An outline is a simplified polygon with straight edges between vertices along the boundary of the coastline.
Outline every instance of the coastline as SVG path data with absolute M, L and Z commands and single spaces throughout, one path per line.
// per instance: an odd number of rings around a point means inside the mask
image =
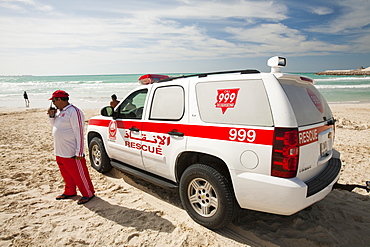
M 365 69 L 349 70 L 329 70 L 321 72 L 314 73 L 317 75 L 326 75 L 343 76 L 360 75 L 370 75 L 370 67 L 369 67 Z
M 282 216 L 246 210 L 241 211 L 239 217 L 224 230 L 212 231 L 193 222 L 182 207 L 177 193 L 166 190 L 115 170 L 103 175 L 92 169 L 87 161 L 92 180 L 97 191 L 96 196 L 92 201 L 82 206 L 75 204 L 80 196 L 64 201 L 56 201 L 55 197 L 63 190 L 63 184 L 53 153 L 53 143 L 50 126 L 45 109 L 35 108 L 6 108 L 0 107 L 0 121 L 4 124 L 0 130 L 0 153 L 2 158 L 0 192 L 0 246 L 64 246 L 68 245 L 91 246 L 253 246 L 367 246 L 370 241 L 370 207 L 370 196 L 365 190 L 357 188 L 351 192 L 338 190 L 333 190 L 326 198 L 291 216 Z M 341 154 L 342 166 L 339 182 L 343 184 L 363 184 L 370 179 L 370 117 L 368 113 L 370 109 L 370 103 L 345 103 L 335 104 L 329 103 L 337 122 L 334 146 Z M 89 118 L 100 113 L 100 109 L 83 109 L 86 125 Z

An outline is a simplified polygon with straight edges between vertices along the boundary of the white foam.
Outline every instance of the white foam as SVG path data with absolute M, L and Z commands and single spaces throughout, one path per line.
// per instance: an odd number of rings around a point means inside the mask
M 370 77 L 335 77 L 336 78 L 332 77 L 328 78 L 319 78 L 314 80 L 317 82 L 328 82 L 333 81 L 331 82 L 345 81 L 343 82 L 348 81 L 352 82 L 355 81 L 369 81 L 370 83 Z
M 321 89 L 359 89 L 370 88 L 370 84 L 351 85 L 319 85 L 315 84 L 316 88 Z

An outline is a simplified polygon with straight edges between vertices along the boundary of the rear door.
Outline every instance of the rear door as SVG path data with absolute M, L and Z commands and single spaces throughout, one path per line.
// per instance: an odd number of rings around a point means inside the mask
M 177 157 L 185 148 L 186 144 L 188 123 L 186 105 L 187 99 L 185 86 L 181 85 L 170 85 L 161 83 L 153 86 L 151 97 L 148 101 L 151 103 L 147 112 L 146 119 L 143 123 L 142 130 L 142 155 L 144 164 L 147 170 L 148 171 L 169 179 L 175 179 L 174 166 Z
M 289 100 L 294 112 L 298 126 L 299 134 L 299 144 L 300 148 L 299 165 L 297 176 L 304 181 L 313 177 L 324 169 L 326 164 L 332 156 L 333 151 L 334 129 L 334 125 L 333 116 L 329 107 L 326 101 L 314 85 L 307 83 L 298 83 L 294 80 L 284 79 L 279 79 L 280 82 Z

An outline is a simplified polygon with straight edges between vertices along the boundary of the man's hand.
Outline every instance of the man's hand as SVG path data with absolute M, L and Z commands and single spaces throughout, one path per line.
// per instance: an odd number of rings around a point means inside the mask
M 47 114 L 48 114 L 50 118 L 54 118 L 55 117 L 56 109 L 51 109 L 49 108 L 47 112 Z

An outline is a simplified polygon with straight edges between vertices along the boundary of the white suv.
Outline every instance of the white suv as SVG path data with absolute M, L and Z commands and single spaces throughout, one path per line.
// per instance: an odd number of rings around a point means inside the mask
M 89 146 L 89 154 L 92 167 L 103 173 L 109 171 L 113 167 L 135 175 L 161 186 L 178 189 L 183 206 L 195 221 L 209 228 L 215 229 L 223 227 L 235 217 L 240 207 L 265 212 L 284 215 L 291 215 L 324 198 L 332 189 L 333 184 L 338 180 L 341 167 L 339 153 L 332 148 L 334 136 L 334 119 L 327 103 L 315 87 L 312 79 L 297 75 L 280 73 L 280 67 L 285 66 L 286 58 L 274 57 L 267 62 L 272 68 L 271 73 L 261 73 L 255 70 L 234 71 L 198 74 L 173 78 L 160 75 L 145 75 L 138 80 L 143 84 L 128 94 L 115 109 L 108 107 L 103 108 L 100 115 L 89 120 L 87 139 Z

